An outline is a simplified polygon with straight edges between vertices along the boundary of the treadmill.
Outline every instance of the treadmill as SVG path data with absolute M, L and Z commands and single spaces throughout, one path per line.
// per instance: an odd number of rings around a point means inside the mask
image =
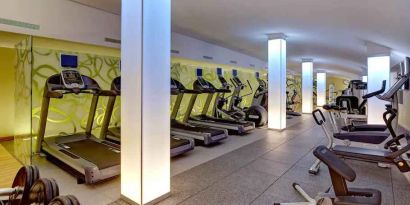
M 211 127 L 193 125 L 188 123 L 187 122 L 192 111 L 193 110 L 187 109 L 183 118 L 182 123 L 176 119 L 178 114 L 179 109 L 185 93 L 192 94 L 198 94 L 198 92 L 193 90 L 186 89 L 180 82 L 176 80 L 171 78 L 171 95 L 175 95 L 177 96 L 176 100 L 172 109 L 171 118 L 171 134 L 185 137 L 193 139 L 200 144 L 207 146 L 217 143 L 227 138 L 228 136 L 227 130 L 221 129 L 209 128 Z
M 117 97 L 121 95 L 121 78 L 120 76 L 115 78 L 114 79 L 111 84 L 111 91 L 115 93 L 115 96 L 110 96 L 108 100 L 104 117 L 101 128 L 100 137 L 100 139 L 106 139 L 106 140 L 114 142 L 119 143 L 121 139 L 121 130 L 120 126 L 118 126 L 110 127 L 110 123 L 111 119 L 114 109 L 115 102 Z
M 43 152 L 49 160 L 76 177 L 78 183 L 91 184 L 120 175 L 120 146 L 104 140 L 97 139 L 91 132 L 99 97 L 102 96 L 114 96 L 114 92 L 102 90 L 96 81 L 90 77 L 80 74 L 77 70 L 71 69 L 63 69 L 61 73 L 50 76 L 46 81 L 43 96 L 36 148 L 37 153 Z M 46 126 L 49 109 L 50 99 L 61 99 L 66 95 L 72 94 L 85 94 L 92 95 L 92 100 L 85 132 L 81 132 L 67 135 L 61 135 L 45 137 Z M 66 56 L 62 55 L 61 62 L 68 60 L 64 58 L 73 58 L 73 56 Z M 76 55 L 74 57 L 76 62 Z
M 111 90 L 117 95 L 115 96 L 110 96 L 108 101 L 106 110 L 104 118 L 102 125 L 100 136 L 101 139 L 105 139 L 112 142 L 120 144 L 121 138 L 121 128 L 118 126 L 113 127 L 109 127 L 111 118 L 112 117 L 114 105 L 115 105 L 116 97 L 121 95 L 121 76 L 115 78 L 112 82 L 111 86 Z M 194 149 L 195 143 L 194 145 L 194 140 L 176 136 L 172 134 L 170 138 L 171 152 L 171 157 L 175 157 L 181 155 Z
M 202 73 L 203 69 L 197 69 L 197 79 L 193 85 L 193 90 L 198 91 L 198 93 L 193 94 L 188 106 L 187 110 L 192 110 L 194 106 L 196 99 L 199 94 L 207 94 L 206 102 L 202 110 L 200 115 L 192 116 L 188 119 L 188 122 L 195 125 L 202 125 L 222 129 L 226 129 L 230 132 L 233 132 L 237 134 L 243 134 L 255 129 L 255 123 L 253 122 L 237 120 L 227 119 L 214 117 L 208 115 L 208 111 L 212 100 L 216 92 L 217 93 L 230 93 L 230 89 L 217 89 L 209 82 L 204 79 Z

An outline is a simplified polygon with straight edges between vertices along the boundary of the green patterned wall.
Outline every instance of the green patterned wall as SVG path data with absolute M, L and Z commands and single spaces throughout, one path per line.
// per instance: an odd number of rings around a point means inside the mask
M 187 88 L 191 89 L 196 78 L 196 68 L 203 68 L 203 77 L 208 81 L 212 83 L 217 88 L 222 87 L 217 77 L 216 68 L 223 68 L 224 72 L 224 77 L 229 81 L 230 78 L 232 78 L 232 70 L 237 68 L 238 72 L 238 76 L 242 81 L 242 82 L 247 84 L 248 79 L 254 91 L 259 86 L 255 76 L 255 69 L 247 68 L 240 68 L 227 65 L 210 63 L 199 61 L 194 61 L 186 59 L 177 58 L 173 58 L 171 68 L 171 77 L 179 81 Z M 202 111 L 206 98 L 206 94 L 200 94 L 198 97 L 192 112 L 193 115 L 198 114 Z M 184 114 L 186 113 L 186 109 L 188 105 L 189 99 L 192 95 L 186 94 L 181 104 L 177 118 L 181 119 Z M 250 106 L 252 102 L 253 94 L 244 97 L 241 105 L 244 107 Z M 261 74 L 261 78 L 266 79 L 266 70 L 258 70 Z M 240 93 L 243 95 L 251 92 L 249 86 Z M 171 108 L 172 108 L 176 98 L 177 97 L 173 96 L 171 102 Z M 212 111 L 213 101 L 208 111 L 211 113 Z
M 111 81 L 116 77 L 120 75 L 119 65 L 120 61 L 119 57 L 104 56 L 92 54 L 49 49 L 38 47 L 37 48 L 34 41 L 33 52 L 32 89 L 32 115 L 33 133 L 37 133 L 39 117 L 40 116 L 42 96 L 45 82 L 48 77 L 61 71 L 60 62 L 60 53 L 73 54 L 78 56 L 79 65 L 77 69 L 84 75 L 90 76 L 97 81 L 102 89 L 110 89 Z M 79 95 L 67 95 L 62 99 L 51 99 L 49 115 L 47 124 L 46 135 L 54 135 L 62 133 L 71 133 L 84 131 L 86 126 L 92 95 L 81 94 Z M 102 123 L 103 118 L 108 98 L 106 97 L 100 97 L 98 107 L 96 112 L 93 133 L 99 137 L 99 129 Z M 120 101 L 118 98 L 114 111 L 115 112 L 111 121 L 111 125 L 120 123 Z
M 32 37 L 28 37 L 14 46 L 17 54 L 15 69 L 15 91 L 14 98 L 15 108 L 14 112 L 15 118 L 14 141 L 14 155 L 19 161 L 25 165 L 31 164 L 31 95 L 31 62 L 32 58 L 31 54 L 32 42 Z

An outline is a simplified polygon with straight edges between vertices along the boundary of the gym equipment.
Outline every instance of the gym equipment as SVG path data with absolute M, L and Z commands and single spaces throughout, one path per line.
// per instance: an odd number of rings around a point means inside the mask
M 337 135 L 331 135 L 327 129 L 326 120 L 321 110 L 317 109 L 312 113 L 315 120 L 317 124 L 321 126 L 328 140 L 327 148 L 333 151 L 337 155 L 341 157 L 346 158 L 363 161 L 376 163 L 393 164 L 397 166 L 407 179 L 410 180 L 410 168 L 408 163 L 410 156 L 407 152 L 410 150 L 410 134 L 403 134 L 393 138 L 384 144 L 384 148 L 387 150 L 372 149 L 359 147 L 355 147 L 346 145 L 334 145 L 334 138 L 339 139 Z M 387 126 L 389 130 L 392 130 L 392 122 L 395 117 L 395 112 L 391 111 L 383 116 Z M 317 160 L 308 171 L 312 174 L 318 174 L 320 167 L 320 160 Z M 374 141 L 380 140 L 376 138 L 374 140 L 370 137 L 363 137 L 357 136 L 358 140 L 352 139 L 352 141 L 359 141 L 366 143 L 372 143 L 372 139 Z M 406 139 L 407 145 L 405 146 L 401 146 L 399 141 L 402 139 Z M 389 118 L 386 117 L 390 114 Z M 362 133 L 361 131 L 356 133 Z
M 232 94 L 228 110 L 231 112 L 237 112 L 237 114 L 235 115 L 241 116 L 242 120 L 254 122 L 256 127 L 261 127 L 268 123 L 267 122 L 268 114 L 266 109 L 260 105 L 251 105 L 250 107 L 246 107 L 242 108 L 241 105 L 242 99 L 247 96 L 253 94 L 253 92 L 251 84 L 247 80 L 248 84 L 248 85 L 251 90 L 251 92 L 243 95 L 241 95 L 241 91 L 247 87 L 247 85 L 243 84 L 241 80 L 239 79 L 238 75 L 237 70 L 233 69 L 232 72 L 233 78 L 231 78 L 232 85 L 234 86 L 234 90 Z
M 32 186 L 39 178 L 39 171 L 37 167 L 33 166 L 26 166 L 21 168 L 20 168 L 15 177 L 13 181 L 12 186 L 11 188 L 1 188 L 0 191 L 0 204 L 9 204 L 14 205 L 27 204 L 29 200 L 30 190 Z
M 39 204 L 48 205 L 55 198 L 59 196 L 59 188 L 57 182 L 53 179 L 40 178 L 40 176 L 38 168 L 34 166 L 25 166 L 20 168 L 16 175 L 12 184 L 12 188 L 6 188 L 0 189 L 0 205 L 18 205 Z M 71 199 L 78 203 L 72 205 L 79 205 L 78 200 L 74 196 L 70 196 Z
M 356 174 L 354 170 L 330 150 L 324 146 L 320 146 L 315 149 L 313 153 L 318 159 L 328 166 L 334 191 L 334 195 L 329 193 L 330 187 L 326 193 L 321 193 L 314 199 L 309 196 L 297 183 L 294 183 L 293 186 L 298 193 L 304 198 L 305 198 L 307 202 L 291 203 L 274 203 L 274 205 L 315 205 L 319 204 L 324 205 L 380 205 L 382 201 L 382 195 L 380 191 L 375 189 L 361 188 L 348 188 L 346 181 L 353 182 L 356 178 Z
M 191 115 L 188 120 L 188 123 L 195 125 L 206 126 L 219 129 L 225 129 L 236 134 L 243 134 L 255 129 L 255 123 L 253 122 L 239 120 L 219 118 L 208 115 L 208 111 L 213 98 L 216 93 L 230 93 L 230 89 L 218 89 L 213 86 L 210 82 L 205 80 L 202 74 L 203 70 L 199 68 L 196 71 L 197 76 L 197 80 L 193 84 L 193 90 L 199 92 L 192 94 L 187 110 L 192 110 L 199 94 L 208 94 L 203 108 L 201 114 L 193 116 Z
M 44 179 L 38 179 L 33 185 L 30 190 L 29 198 L 30 204 L 49 204 L 55 197 L 59 196 L 59 188 L 56 181 L 53 179 L 48 179 L 42 178 Z
M 109 96 L 103 121 L 101 127 L 100 138 L 102 139 L 106 139 L 110 141 L 116 142 L 120 142 L 121 138 L 121 130 L 120 126 L 110 127 L 109 127 L 114 108 L 115 103 L 117 96 L 121 96 L 121 76 L 114 78 L 111 84 L 111 89 L 114 94 L 115 92 L 115 95 L 111 96 Z
M 385 125 L 367 124 L 354 125 L 353 121 L 352 123 L 345 122 L 347 125 L 341 128 L 342 130 L 347 131 L 383 131 L 387 129 Z M 362 97 L 363 99 L 362 103 L 358 106 L 358 113 L 361 114 L 365 114 L 367 113 L 361 111 L 366 110 L 366 108 L 367 100 L 372 97 L 382 94 L 385 91 L 386 87 L 386 80 L 384 80 L 383 82 L 382 80 L 382 85 L 381 89 L 367 94 Z M 347 108 L 347 112 L 352 109 L 351 104 L 353 103 L 349 99 L 346 104 L 351 108 Z M 350 113 L 346 113 L 345 117 L 345 121 L 347 121 L 349 114 Z M 339 103 L 336 105 L 341 106 L 342 102 L 340 102 L 344 99 L 339 99 Z M 354 98 L 353 102 L 358 100 Z
M 263 107 L 268 111 L 268 86 L 267 82 L 266 82 L 260 78 L 260 74 L 261 73 L 257 72 L 255 74 L 256 79 L 258 82 L 258 87 L 255 92 L 254 95 L 252 103 L 252 105 L 259 105 Z
M 178 114 L 179 109 L 184 96 L 184 94 L 190 94 L 192 95 L 199 94 L 199 92 L 194 90 L 186 89 L 180 82 L 176 80 L 171 78 L 171 95 L 176 95 L 177 97 L 173 106 L 171 116 L 171 135 L 182 136 L 188 138 L 193 139 L 200 144 L 206 145 L 206 146 L 214 144 L 220 142 L 228 137 L 228 131 L 223 129 L 217 129 L 204 126 L 197 126 L 187 123 L 193 108 L 187 109 L 184 115 L 182 122 L 180 122 L 176 119 Z
M 106 110 L 104 118 L 101 129 L 101 139 L 106 139 L 115 143 L 120 143 L 121 139 L 121 130 L 120 126 L 109 128 L 110 121 L 113 113 L 113 109 L 115 104 L 116 96 L 121 96 L 121 76 L 115 78 L 112 82 L 111 86 L 111 90 L 117 95 L 115 96 L 110 96 L 108 101 Z M 170 140 L 171 150 L 171 157 L 178 156 L 194 149 L 194 141 L 191 139 L 186 139 L 179 137 L 171 136 Z
M 77 178 L 78 183 L 92 184 L 102 180 L 114 177 L 120 175 L 120 148 L 117 144 L 104 140 L 97 139 L 91 132 L 99 97 L 102 96 L 117 96 L 111 91 L 102 90 L 96 81 L 90 77 L 80 74 L 76 69 L 63 69 L 60 74 L 56 74 L 49 77 L 46 81 L 44 89 L 39 125 L 36 148 L 37 153 L 44 152 L 48 159 Z M 49 108 L 50 99 L 60 99 L 69 94 L 85 94 L 92 95 L 92 100 L 85 132 L 77 133 L 66 135 L 49 136 L 45 138 L 46 125 Z
M 297 95 L 297 91 L 295 90 L 293 90 L 293 93 L 291 97 L 289 99 L 289 92 L 287 91 L 286 90 L 287 100 L 286 114 L 292 116 L 301 116 L 301 114 L 297 112 L 293 111 L 295 110 L 294 106 L 298 103 L 295 102 L 295 99 Z
M 53 199 L 49 204 L 50 205 L 80 205 L 79 201 L 78 200 L 78 199 L 71 195 L 66 195 L 68 196 L 59 196 Z

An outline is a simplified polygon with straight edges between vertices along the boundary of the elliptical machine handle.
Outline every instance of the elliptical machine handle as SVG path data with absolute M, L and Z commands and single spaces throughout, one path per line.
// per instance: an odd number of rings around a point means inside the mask
M 326 122 L 325 118 L 322 111 L 319 109 L 317 109 L 313 111 L 312 114 L 315 120 L 318 125 L 322 125 L 325 121 Z M 315 113 L 320 113 L 320 115 L 321 119 L 319 119 L 317 118 L 317 114 Z

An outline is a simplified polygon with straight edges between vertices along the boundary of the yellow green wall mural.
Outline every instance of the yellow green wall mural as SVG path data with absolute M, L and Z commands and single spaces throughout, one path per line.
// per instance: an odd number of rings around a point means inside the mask
M 193 84 L 196 79 L 196 68 L 203 68 L 203 77 L 217 88 L 222 87 L 217 77 L 216 70 L 218 68 L 222 68 L 224 71 L 224 77 L 229 81 L 232 77 L 232 70 L 235 69 L 238 71 L 238 76 L 242 81 L 243 83 L 247 84 L 247 79 L 252 86 L 253 92 L 258 87 L 258 83 L 255 76 L 255 68 L 250 68 L 236 67 L 231 65 L 210 63 L 209 62 L 189 60 L 190 59 L 176 58 L 172 58 L 171 63 L 171 77 L 181 82 L 187 89 L 192 89 Z M 197 99 L 194 107 L 192 113 L 193 115 L 201 113 L 203 107 L 206 100 L 206 94 L 200 94 Z M 184 114 L 186 113 L 186 109 L 188 105 L 189 99 L 191 96 L 187 94 L 184 98 L 181 104 L 178 114 L 177 119 L 181 119 Z M 252 104 L 253 93 L 248 96 L 244 97 L 241 105 L 246 108 Z M 266 80 L 266 70 L 262 69 L 257 69 L 262 79 Z M 248 85 L 241 93 L 241 96 L 252 92 L 250 87 Z M 174 95 L 171 100 L 171 109 L 173 106 L 176 98 Z M 213 101 L 208 111 L 212 113 Z
M 33 132 L 36 133 L 38 128 L 37 125 L 40 114 L 43 91 L 45 82 L 48 77 L 61 71 L 60 62 L 60 53 L 70 54 L 74 54 L 78 56 L 79 65 L 77 69 L 84 75 L 90 76 L 97 81 L 102 89 L 110 89 L 111 82 L 116 77 L 120 75 L 119 65 L 120 61 L 118 57 L 98 55 L 87 53 L 83 53 L 60 50 L 49 49 L 36 47 L 35 38 L 33 43 L 32 88 L 32 102 Z M 61 133 L 73 133 L 85 130 L 91 99 L 91 95 L 68 95 L 61 99 L 52 99 L 50 106 L 46 135 L 55 135 Z M 101 126 L 108 98 L 100 97 L 99 104 L 96 113 L 94 125 L 94 131 Z M 111 123 L 118 124 L 119 118 L 119 103 L 116 103 L 114 116 Z M 98 136 L 99 133 L 93 133 Z

